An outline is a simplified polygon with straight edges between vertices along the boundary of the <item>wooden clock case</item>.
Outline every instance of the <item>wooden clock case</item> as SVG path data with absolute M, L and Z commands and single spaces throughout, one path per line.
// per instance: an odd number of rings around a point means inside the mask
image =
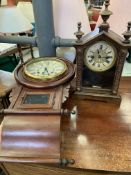
M 113 99 L 116 102 L 120 102 L 121 98 L 118 94 L 118 92 L 119 84 L 123 67 L 128 50 L 127 49 L 118 35 L 111 31 L 105 32 L 107 31 L 103 31 L 99 33 L 95 33 L 95 36 L 90 36 L 92 37 L 89 36 L 94 34 L 92 33 L 90 34 L 85 36 L 81 41 L 81 42 L 76 44 L 75 46 L 76 50 L 76 55 L 77 69 L 76 84 L 77 94 L 86 95 L 87 95 L 87 99 L 88 98 L 99 100 L 109 101 Z M 93 71 L 88 70 L 88 73 L 84 71 L 84 57 L 83 59 L 85 50 L 88 46 L 93 44 L 97 42 L 98 41 L 105 41 L 108 43 L 110 43 L 116 48 L 117 52 L 117 56 L 116 61 L 113 67 L 113 68 L 108 71 L 101 73 L 91 72 Z M 93 88 L 89 86 L 84 85 L 83 78 L 83 76 L 87 76 L 85 74 L 89 75 L 89 77 L 86 77 L 90 82 L 94 80 L 92 80 L 95 76 L 97 80 L 100 79 L 99 77 L 101 77 L 101 81 L 100 84 L 102 87 L 103 88 L 97 88 L 97 82 L 98 84 L 100 83 L 96 81 L 95 83 L 96 87 Z
M 77 65 L 76 86 L 76 93 L 80 95 L 82 98 L 82 95 L 86 95 L 86 98 L 95 100 L 106 101 L 110 101 L 115 102 L 120 104 L 121 100 L 121 98 L 119 94 L 118 93 L 119 85 L 123 68 L 124 64 L 128 51 L 129 48 L 131 47 L 129 38 L 131 37 L 131 32 L 130 30 L 131 26 L 131 22 L 128 23 L 127 31 L 123 33 L 125 40 L 121 37 L 109 29 L 109 23 L 107 23 L 107 21 L 112 12 L 108 10 L 109 2 L 109 0 L 105 0 L 105 10 L 101 12 L 101 16 L 103 20 L 103 22 L 99 27 L 99 28 L 83 37 L 81 36 L 84 34 L 81 30 L 81 23 L 78 23 L 78 30 L 75 34 L 77 38 L 76 43 L 74 46 L 76 49 L 76 61 Z M 86 51 L 86 49 L 93 45 L 94 44 L 99 42 L 100 41 L 105 42 L 114 49 L 115 53 L 115 61 L 113 67 L 103 72 L 95 71 L 90 70 L 84 63 L 84 59 Z M 99 59 L 99 50 L 98 53 L 97 59 Z
M 32 81 L 22 75 L 24 65 L 20 65 L 15 71 L 15 77 L 17 82 L 17 86 L 12 90 L 10 97 L 11 104 L 8 108 L 4 110 L 4 119 L 1 126 L 1 137 L 0 141 L 1 145 L 0 150 L 0 160 L 2 168 L 7 174 L 11 174 L 10 170 L 6 167 L 8 162 L 15 163 L 26 163 L 51 164 L 55 164 L 59 165 L 62 159 L 60 154 L 61 134 L 60 129 L 61 117 L 63 114 L 62 103 L 65 101 L 69 94 L 69 82 L 73 79 L 75 72 L 73 63 L 69 61 L 62 59 L 66 64 L 68 68 L 67 72 L 62 77 L 55 81 L 44 82 L 40 81 Z

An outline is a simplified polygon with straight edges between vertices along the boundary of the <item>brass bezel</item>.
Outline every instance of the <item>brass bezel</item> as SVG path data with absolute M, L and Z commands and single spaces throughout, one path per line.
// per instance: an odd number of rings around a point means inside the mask
M 23 70 L 25 75 L 30 78 L 34 79 L 35 80 L 47 81 L 51 81 L 52 79 L 52 81 L 57 79 L 63 75 L 67 71 L 67 67 L 66 63 L 62 60 L 61 60 L 56 57 L 43 57 L 41 58 L 37 58 L 33 59 L 27 63 L 25 65 Z M 47 61 L 45 60 L 56 61 L 62 63 L 64 66 L 64 68 L 61 73 L 57 74 L 56 74 L 55 78 L 53 75 L 52 77 L 50 76 L 51 77 L 47 76 L 38 76 L 30 74 L 28 70 L 27 71 L 28 66 L 34 63 L 42 61 Z

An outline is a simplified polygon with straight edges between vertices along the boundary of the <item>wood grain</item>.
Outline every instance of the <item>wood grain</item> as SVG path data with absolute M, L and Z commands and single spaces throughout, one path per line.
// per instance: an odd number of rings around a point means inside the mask
M 63 148 L 62 155 L 63 157 L 67 157 L 71 159 L 74 159 L 76 163 L 72 166 L 76 168 L 89 169 L 93 169 L 111 171 L 124 171 L 131 172 L 131 112 L 131 78 L 123 78 L 121 82 L 120 91 L 122 97 L 122 101 L 120 106 L 112 103 L 99 102 L 95 101 L 83 100 L 79 99 L 79 97 L 73 95 L 67 103 L 66 106 L 71 109 L 73 105 L 78 105 L 78 118 L 72 119 L 62 117 L 62 122 L 63 139 L 62 148 Z
M 72 109 L 73 105 L 77 105 L 78 109 L 78 118 L 73 117 L 71 118 L 66 117 L 62 117 L 61 126 L 62 141 L 61 150 L 61 158 L 75 159 L 75 164 L 71 166 L 65 168 L 61 168 L 58 166 L 54 166 L 42 164 L 20 163 L 5 163 L 1 164 L 2 168 L 7 171 L 6 174 L 15 175 L 44 175 L 42 174 L 51 175 L 113 175 L 125 175 L 130 175 L 131 169 L 131 106 L 131 77 L 122 78 L 119 91 L 122 97 L 122 101 L 120 106 L 112 103 L 100 102 L 85 100 L 79 100 L 78 96 L 72 95 L 71 97 L 64 105 L 65 108 Z

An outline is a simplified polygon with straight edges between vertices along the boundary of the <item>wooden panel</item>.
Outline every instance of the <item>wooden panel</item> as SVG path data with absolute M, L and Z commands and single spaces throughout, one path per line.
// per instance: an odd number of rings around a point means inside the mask
M 18 110 L 24 113 L 25 112 L 30 111 L 30 113 L 35 112 L 33 111 L 38 111 L 38 109 L 44 113 L 47 111 L 48 113 L 52 113 L 56 110 L 58 110 L 60 114 L 61 108 L 61 102 L 63 95 L 63 86 L 60 86 L 56 88 L 48 89 L 44 90 L 46 89 L 31 89 L 20 86 L 17 86 L 16 88 L 12 90 L 11 97 L 11 106 L 10 104 L 9 109 L 7 109 L 5 113 L 8 111 L 14 111 Z M 24 100 L 27 94 L 37 94 L 35 95 L 44 94 L 49 94 L 49 100 L 47 104 L 24 104 Z
M 49 115 L 45 116 L 30 116 L 26 115 L 24 116 L 18 115 L 16 116 L 11 116 L 5 117 L 2 126 L 2 135 L 0 153 L 0 161 L 2 161 L 23 162 L 23 161 L 27 162 L 31 161 L 32 162 L 40 162 L 53 163 L 59 162 L 60 156 L 60 116 L 55 115 L 53 116 Z
M 36 164 L 38 165 L 32 164 L 18 164 L 4 163 L 5 168 L 8 169 L 9 175 L 115 175 L 117 174 L 116 173 L 100 171 L 86 170 L 87 171 L 81 170 L 81 171 L 77 169 L 78 170 L 74 169 L 64 168 L 54 167 L 42 165 Z M 125 175 L 123 174 L 119 174 L 119 172 L 117 175 Z

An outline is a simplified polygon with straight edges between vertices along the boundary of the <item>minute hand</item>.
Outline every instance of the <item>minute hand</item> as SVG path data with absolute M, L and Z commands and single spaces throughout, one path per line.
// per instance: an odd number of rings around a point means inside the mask
M 108 59 L 113 57 L 111 56 L 107 56 L 106 57 L 102 57 L 100 58 L 105 58 Z

